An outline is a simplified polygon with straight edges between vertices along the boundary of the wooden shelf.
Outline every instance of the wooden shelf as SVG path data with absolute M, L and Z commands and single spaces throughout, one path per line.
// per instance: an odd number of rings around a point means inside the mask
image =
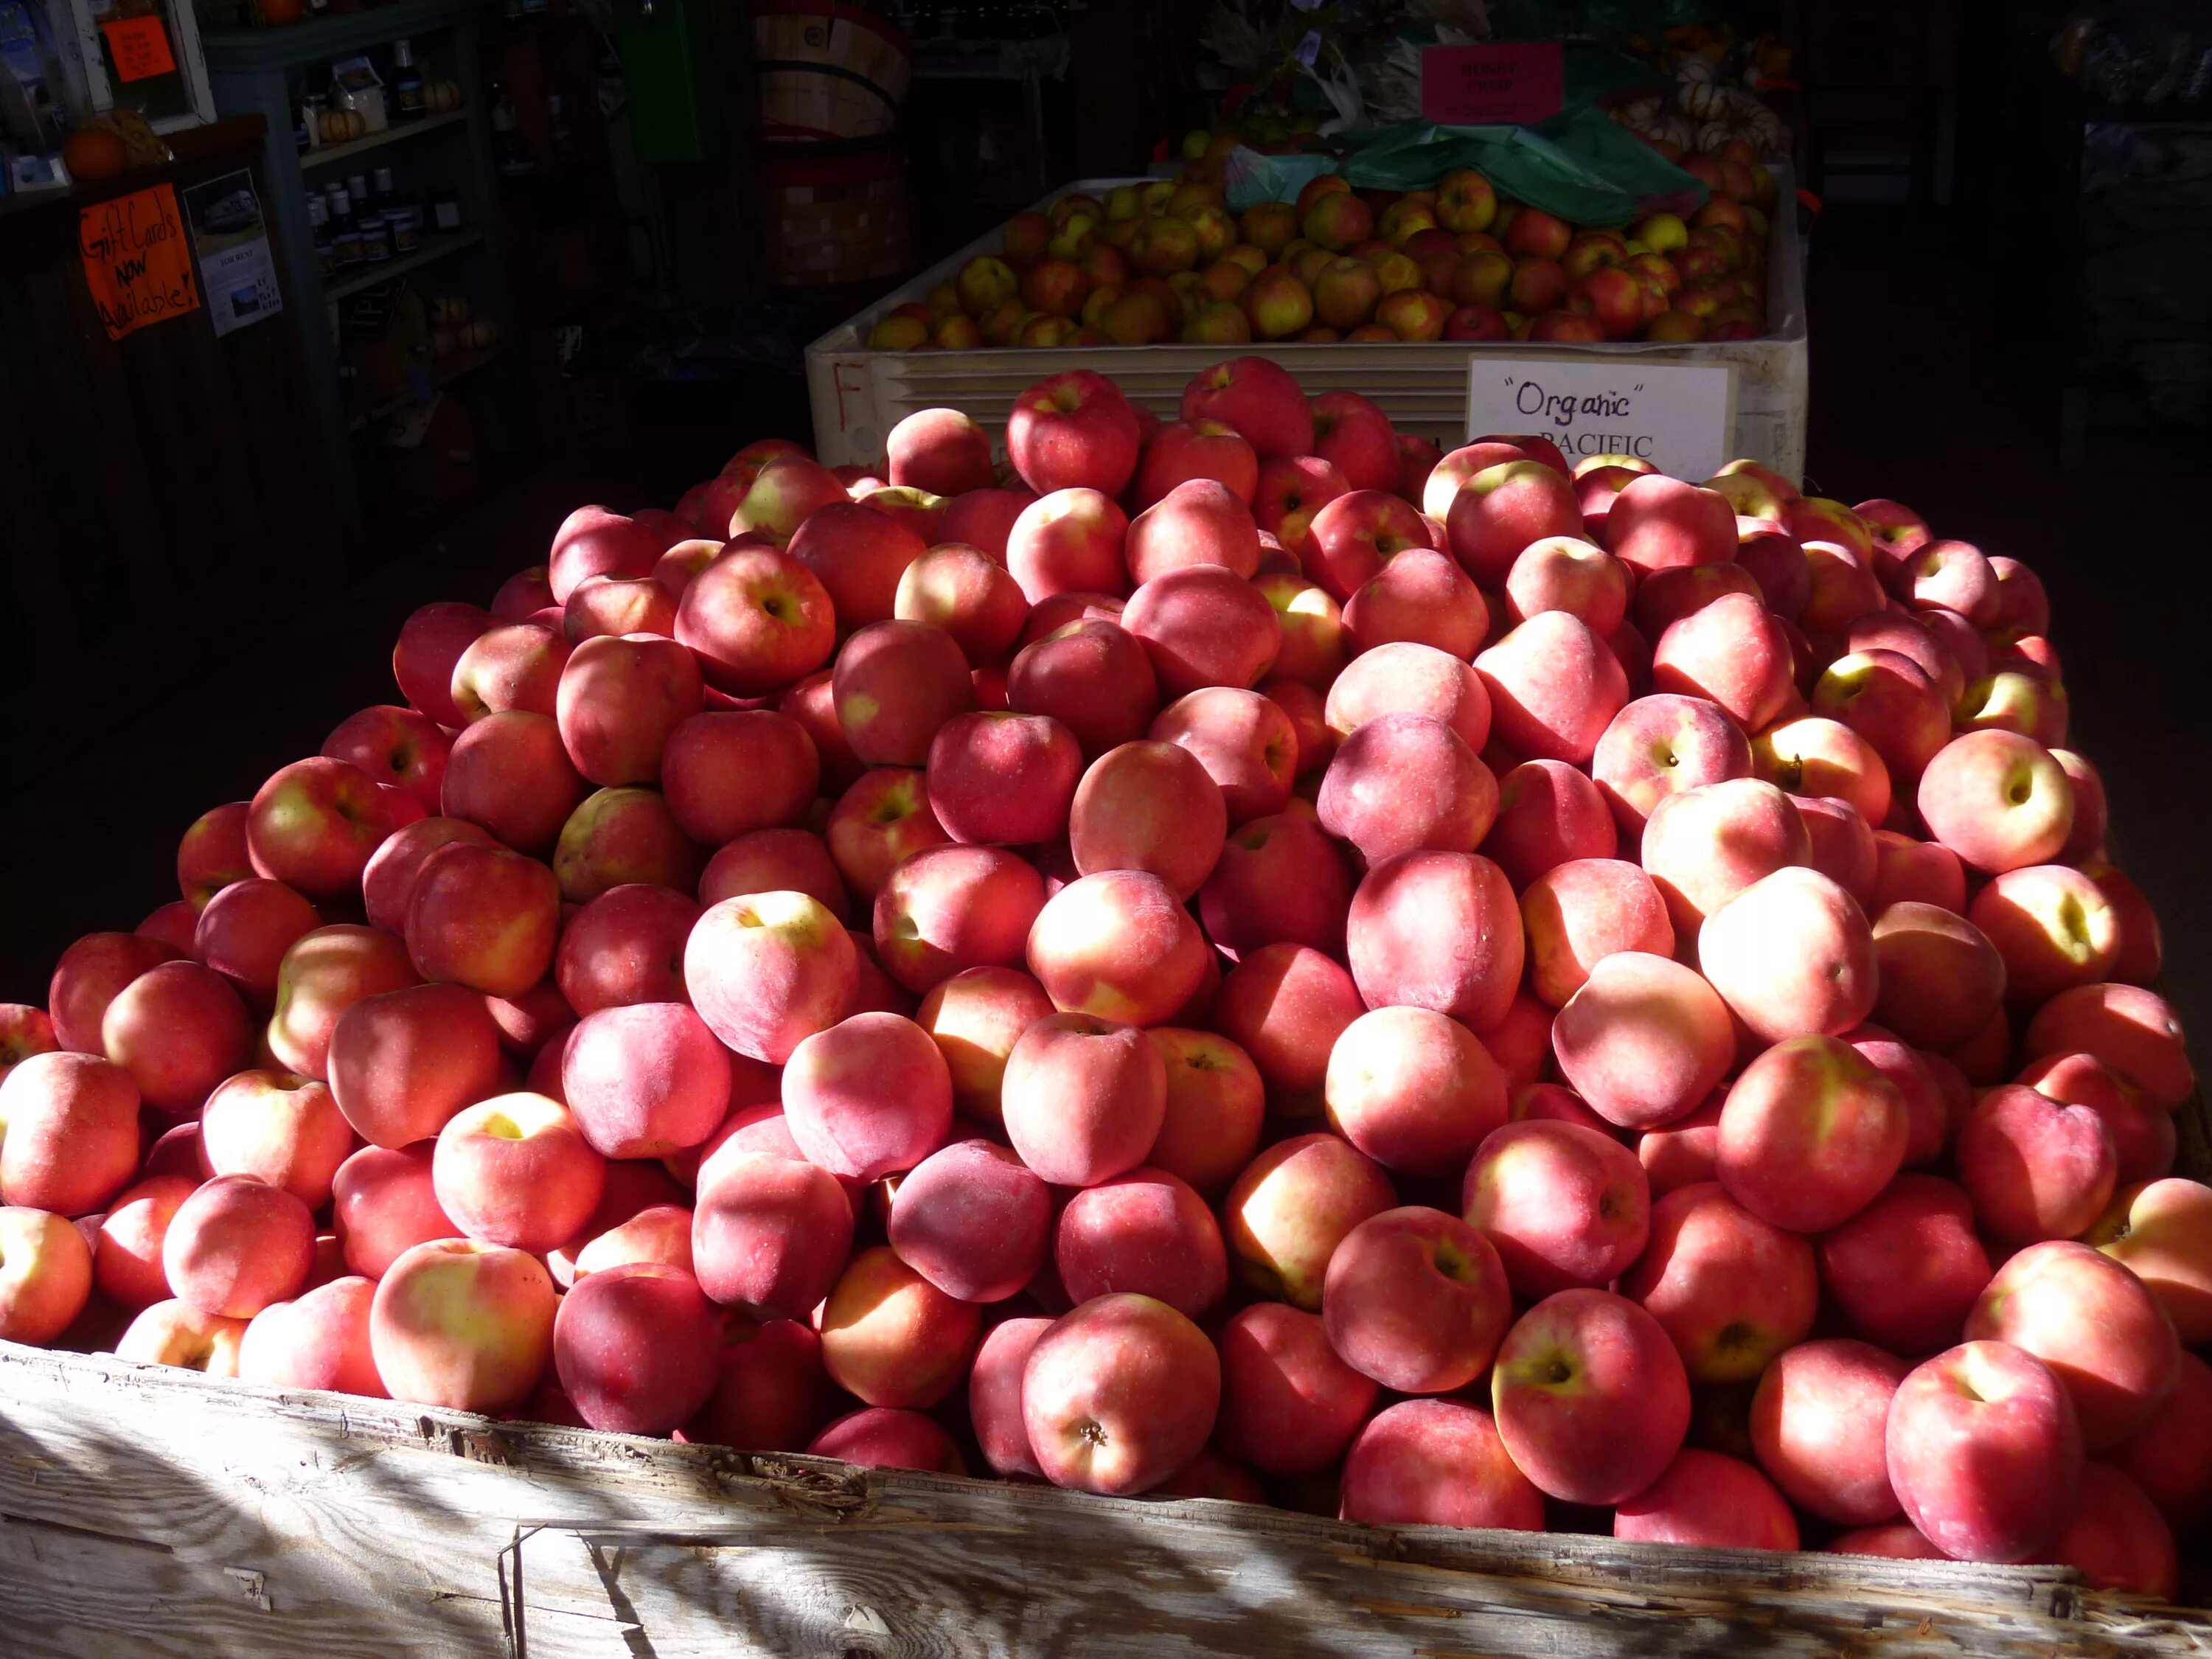
M 507 343 L 504 336 L 489 346 L 453 355 L 430 369 L 429 377 L 433 388 L 446 386 L 497 359 Z M 349 422 L 349 431 L 358 433 L 406 408 L 417 400 L 412 392 L 387 400 Z
M 471 228 L 452 234 L 427 235 L 422 246 L 407 254 L 361 268 L 356 274 L 323 285 L 325 301 L 335 301 L 376 287 L 402 274 L 416 270 L 485 240 L 482 230 Z
M 303 173 L 338 163 L 362 153 L 428 132 L 459 125 L 468 120 L 468 110 L 462 108 L 391 125 L 385 131 L 338 144 L 318 147 L 299 154 L 299 165 Z

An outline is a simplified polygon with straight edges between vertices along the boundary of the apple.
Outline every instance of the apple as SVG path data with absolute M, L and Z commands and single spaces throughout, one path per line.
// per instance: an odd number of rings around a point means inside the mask
M 370 1314 L 370 1348 L 377 1371 L 394 1400 L 461 1410 L 490 1412 L 511 1408 L 528 1396 L 551 1358 L 557 1298 L 551 1278 L 539 1261 L 519 1249 L 471 1240 L 448 1238 L 416 1245 L 394 1261 L 378 1284 Z
M 1672 568 L 1720 562 L 1733 558 L 1737 542 L 1735 509 L 1727 497 L 1717 492 L 1656 472 L 1635 478 L 1620 491 L 1604 521 L 1607 550 L 1644 577 Z
M 1956 1559 L 1999 1562 L 2027 1559 L 2053 1541 L 2074 1507 L 2082 1463 L 2082 1442 L 2074 1408 L 2057 1376 L 2036 1357 L 2002 1341 L 1971 1340 L 1922 1363 L 1900 1382 L 1886 1420 L 1886 1455 L 1890 1482 L 1909 1520 L 1944 1553 Z
M 1231 427 L 1219 420 L 1202 419 L 1195 422 L 1177 421 L 1166 423 L 1145 448 L 1135 482 L 1136 501 L 1140 509 L 1149 509 L 1184 483 L 1202 479 L 1218 483 L 1249 508 L 1257 489 L 1259 459 L 1252 446 Z M 1225 520 L 1234 538 L 1236 522 L 1231 514 Z M 1221 524 L 1208 506 L 1207 522 Z M 1180 512 L 1170 519 L 1182 523 Z
M 708 1157 L 699 1168 L 693 1217 L 692 1249 L 696 1273 L 705 1292 L 716 1302 L 751 1310 L 764 1317 L 805 1320 L 835 1285 L 850 1255 L 854 1224 L 853 1205 L 835 1176 L 795 1156 L 757 1149 L 734 1139 Z
M 1443 1014 L 1417 1007 L 1383 1007 L 1359 1016 L 1339 1035 L 1328 1057 L 1324 1097 L 1331 1125 L 1355 1147 L 1389 1170 L 1420 1176 L 1453 1176 L 1462 1170 L 1488 1134 L 1507 1121 L 1507 1089 L 1504 1074 L 1478 1037 Z
M 453 702 L 451 687 L 454 666 L 470 645 L 494 625 L 490 613 L 471 605 L 440 601 L 417 609 L 402 625 L 392 658 L 392 676 L 407 702 L 444 727 L 459 727 L 466 720 Z
M 1327 1266 L 1339 1243 L 1361 1222 L 1395 1206 L 1396 1196 L 1378 1166 L 1333 1134 L 1316 1133 L 1281 1140 L 1258 1154 L 1238 1177 L 1221 1205 L 1226 1240 L 1237 1275 L 1255 1290 L 1312 1312 L 1322 1308 Z
M 535 623 L 524 623 L 490 629 L 471 644 L 454 665 L 452 699 L 465 721 L 472 723 L 493 714 L 518 710 L 549 716 L 555 714 L 557 684 L 574 647 L 561 630 Z
M 163 1235 L 161 1264 L 164 1279 L 178 1298 L 210 1315 L 244 1320 L 270 1305 L 290 1299 L 306 1286 L 315 1255 L 315 1229 L 311 1212 L 295 1194 L 249 1176 L 218 1176 L 204 1183 L 177 1208 Z
M 1054 1271 L 1069 1299 L 1078 1305 L 1100 1296 L 1132 1292 L 1153 1297 L 1195 1320 L 1219 1304 L 1228 1288 L 1227 1254 L 1218 1227 L 1205 1199 L 1187 1183 L 1162 1169 L 1142 1166 L 1081 1189 L 1068 1198 L 1052 1229 Z M 1047 1207 L 1040 1186 L 1040 1206 Z
M 137 1167 L 139 1092 L 126 1069 L 108 1060 L 66 1051 L 35 1054 L 13 1066 L 0 1089 L 0 1203 L 72 1218 L 98 1212 L 129 1183 Z
M 2153 991 L 2130 985 L 2101 983 L 2060 992 L 2034 1013 L 2023 1034 L 2022 1054 L 2030 1060 L 2053 1054 L 2087 1052 L 2100 1060 L 2150 1103 L 2171 1111 L 2186 1099 L 2195 1085 L 2180 1020 L 2171 1005 Z
M 94 1257 L 84 1234 L 64 1217 L 43 1210 L 19 1206 L 0 1206 L 0 1340 L 42 1347 L 60 1336 L 85 1309 L 94 1287 Z
M 2212 1366 L 2195 1353 L 2184 1352 L 2179 1382 L 2163 1404 L 2129 1440 L 2110 1452 L 2107 1461 L 2130 1478 L 2153 1502 L 2177 1534 L 2185 1534 L 2212 1510 Z
M 1182 394 L 1180 413 L 1184 422 L 1215 420 L 1231 428 L 1251 446 L 1260 460 L 1311 454 L 1315 446 L 1312 414 L 1304 395 L 1291 375 L 1278 363 L 1264 357 L 1245 356 L 1215 364 L 1194 377 Z
M 1759 1218 L 1731 1199 L 1717 1182 L 1703 1182 L 1680 1187 L 1658 1199 L 1650 1210 L 1649 1245 L 1621 1280 L 1621 1291 L 1656 1317 L 1680 1352 L 1686 1372 L 1694 1383 L 1717 1384 L 1753 1382 L 1783 1353 L 1802 1341 L 1813 1327 L 1820 1297 L 1818 1271 L 1811 1242 Z
M 1792 647 L 1784 624 L 1767 610 L 1761 599 L 1742 592 L 1726 592 L 1665 627 L 1652 650 L 1651 684 L 1659 692 L 1702 697 L 1717 705 L 1747 733 L 1757 732 L 1780 717 L 1794 696 Z
M 379 783 L 405 789 L 430 813 L 438 810 L 441 782 L 451 740 L 435 721 L 415 709 L 380 704 L 360 711 L 336 727 L 324 743 L 323 755 L 354 764 Z
M 1531 1307 L 1509 1331 L 1498 1353 L 1492 1382 L 1498 1431 L 1514 1464 L 1546 1495 L 1572 1504 L 1618 1504 L 1649 1487 L 1674 1460 L 1688 1429 L 1691 1401 L 1680 1359 L 1660 1324 L 1635 1304 L 1600 1289 L 1577 1288 L 1559 1291 Z
M 1464 1221 L 1441 1212 L 1410 1206 L 1384 1212 L 1354 1227 L 1332 1255 L 1323 1287 L 1322 1325 L 1330 1346 L 1353 1370 L 1401 1394 L 1446 1394 L 1465 1387 L 1486 1371 L 1511 1320 L 1511 1298 L 1504 1268 L 1490 1241 Z
M 1442 721 L 1421 713 L 1389 713 L 1364 722 L 1342 742 L 1327 769 L 1316 800 L 1321 827 L 1353 846 L 1370 866 L 1407 852 L 1426 848 L 1467 854 L 1480 842 L 1495 816 L 1496 781 L 1461 737 Z
M 1058 890 L 1036 913 L 1027 940 L 1026 965 L 1060 1011 L 1138 1026 L 1167 1023 L 1188 1000 L 1205 976 L 1209 955 L 1199 928 L 1165 881 L 1146 871 L 1112 870 L 1082 876 Z
M 495 1097 L 459 1110 L 438 1131 L 432 1173 L 437 1203 L 468 1237 L 543 1255 L 569 1241 L 591 1217 L 603 1194 L 605 1162 L 584 1138 L 568 1109 L 546 1097 L 520 1091 Z
M 1571 1287 L 1608 1285 L 1643 1253 L 1649 1234 L 1650 1199 L 1647 1178 L 1635 1156 L 1606 1135 L 1566 1121 L 1525 1121 L 1500 1127 L 1486 1139 L 1465 1175 L 1462 1206 L 1466 1219 L 1494 1245 L 1516 1294 L 1534 1299 Z
M 2045 747 L 2028 738 L 2001 730 L 1983 730 L 1957 736 L 1929 761 L 1917 787 L 1917 805 L 1933 837 L 1978 871 L 1991 875 L 2048 862 L 2063 849 L 2072 830 L 2074 811 L 2073 790 L 2063 769 Z
M 1340 741 L 1369 720 L 1395 712 L 1428 714 L 1451 727 L 1474 753 L 1480 755 L 1490 740 L 1492 723 L 1492 695 L 1475 667 L 1431 647 L 1398 641 L 1364 652 L 1341 672 L 1328 688 L 1323 712 L 1328 728 Z
M 1224 1452 L 1267 1474 L 1294 1477 L 1316 1474 L 1337 1463 L 1372 1406 L 1377 1391 L 1375 1382 L 1346 1364 L 1330 1347 L 1322 1317 L 1278 1304 L 1260 1302 L 1229 1318 L 1220 1332 L 1221 1402 L 1217 1438 Z
M 1896 1175 L 1907 1149 L 1911 1124 L 1903 1097 L 1869 1061 L 1832 1036 L 1805 1035 L 1784 1038 L 1752 1060 L 1732 1085 L 1722 1112 L 1717 1172 L 1729 1196 L 1757 1217 L 1794 1232 L 1820 1232 L 1836 1226 L 1867 1206 Z
M 1844 1526 L 1868 1526 L 1895 1517 L 1900 1508 L 1887 1473 L 1883 1437 L 1891 1405 L 1910 1364 L 1869 1343 L 1838 1338 L 1802 1343 L 1775 1357 L 1760 1376 L 1750 1408 L 1750 1437 L 1761 1468 L 1790 1500 L 1820 1518 Z
M 116 1358 L 131 1363 L 161 1364 L 198 1371 L 211 1377 L 236 1377 L 239 1374 L 240 1346 L 249 1322 L 208 1313 L 180 1300 L 171 1299 L 156 1303 L 141 1311 L 114 1342 Z
M 256 873 L 280 881 L 313 899 L 332 899 L 356 889 L 371 854 L 395 825 L 371 775 L 349 762 L 319 756 L 281 768 L 258 791 L 249 809 L 246 829 L 249 850 Z
M 1560 1009 L 1549 1033 L 1561 1075 L 1601 1117 L 1618 1127 L 1642 1130 L 1668 1123 L 1691 1111 L 1713 1091 L 1734 1064 L 1737 1046 L 1727 1006 L 1713 988 L 1692 970 L 1656 953 L 1623 950 L 1601 957 Z
M 1547 870 L 1577 858 L 1612 858 L 1619 848 L 1613 818 L 1598 789 L 1583 773 L 1563 762 L 1540 759 L 1516 765 L 1499 777 L 1497 817 L 1482 844 L 1482 852 L 1501 867 L 1516 890 L 1524 889 Z
M 1363 1426 L 1346 1455 L 1341 1475 L 1340 1518 L 1376 1525 L 1434 1525 L 1535 1531 L 1545 1525 L 1543 1495 L 1513 1463 L 1490 1413 L 1454 1400 L 1421 1399 L 1400 1401 L 1384 1408 Z
M 1035 868 L 1002 848 L 952 844 L 923 848 L 893 870 L 875 897 L 872 919 L 874 951 L 884 971 L 905 989 L 921 994 L 951 975 L 974 966 L 1014 966 L 1023 960 L 1026 944 L 1045 902 L 1043 881 Z
M 1022 1415 L 1039 1469 L 1054 1485 L 1114 1495 L 1128 1495 L 1158 1486 L 1196 1455 L 1212 1433 L 1223 1392 L 1222 1365 L 1212 1343 L 1183 1316 L 1151 1297 L 1118 1293 L 1093 1300 L 1060 1319 L 1038 1340 L 1022 1370 Z
M 2191 1180 L 2161 1178 L 2131 1185 L 2117 1191 L 2105 1212 L 2081 1237 L 2136 1273 L 2166 1310 L 2185 1345 L 2199 1346 L 2212 1337 L 2212 1188 Z
M 1450 499 L 1444 518 L 1451 552 L 1478 585 L 1493 590 L 1502 587 L 1515 561 L 1531 544 L 1549 537 L 1579 538 L 1584 526 L 1571 483 L 1565 476 L 1535 460 L 1503 460 L 1468 477 Z
M 1196 754 L 1172 742 L 1148 740 L 1121 744 L 1091 763 L 1075 789 L 1068 822 L 1069 843 L 1077 871 L 1087 875 L 1109 871 L 1148 871 L 1165 882 L 1181 900 L 1192 896 L 1213 868 L 1225 838 L 1228 810 L 1222 792 Z
M 386 1389 L 375 1368 L 368 1336 L 375 1282 L 359 1275 L 347 1275 L 309 1288 L 295 1300 L 271 1304 L 250 1320 L 238 1347 L 238 1376 L 242 1381 L 279 1389 L 330 1390 L 374 1398 L 386 1398 Z
M 1042 1179 L 1027 1168 L 1012 1151 L 982 1140 L 965 1140 L 942 1146 L 917 1163 L 896 1184 L 886 1231 L 891 1247 L 901 1261 L 948 1296 L 969 1304 L 994 1303 L 1018 1294 L 1042 1265 L 1053 1222 L 1051 1197 Z

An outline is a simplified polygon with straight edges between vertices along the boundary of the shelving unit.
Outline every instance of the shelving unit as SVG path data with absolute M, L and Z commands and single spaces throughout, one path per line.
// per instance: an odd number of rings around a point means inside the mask
M 456 354 L 428 369 L 430 386 L 440 389 L 498 360 L 503 356 L 507 342 L 503 339 L 490 346 Z M 386 400 L 362 415 L 355 416 L 349 425 L 349 431 L 359 432 L 374 425 L 404 410 L 414 398 L 411 395 Z
M 514 310 L 502 238 L 480 39 L 486 0 L 396 0 L 392 3 L 280 27 L 220 32 L 205 36 L 205 54 L 216 105 L 223 114 L 259 113 L 268 123 L 262 161 L 289 311 L 313 396 L 314 413 L 339 513 L 357 535 L 365 525 L 360 441 L 403 401 L 369 416 L 348 407 L 341 362 L 340 303 L 434 264 L 452 271 L 453 286 L 470 300 L 474 313 L 499 323 L 503 337 L 476 362 L 443 364 L 429 376 L 434 387 L 499 362 L 514 332 Z M 426 232 L 417 249 L 385 262 L 348 268 L 326 282 L 317 267 L 306 197 L 350 163 L 361 168 L 386 161 L 416 179 L 433 177 L 461 201 L 463 228 L 443 234 Z M 294 88 L 304 78 L 319 88 L 337 59 L 382 50 L 403 37 L 413 43 L 418 60 L 463 88 L 464 107 L 407 120 L 393 116 L 387 129 L 343 143 L 299 150 L 294 138 Z M 520 385 L 501 383 L 495 370 L 492 380 L 482 383 L 495 436 L 512 437 L 524 418 Z

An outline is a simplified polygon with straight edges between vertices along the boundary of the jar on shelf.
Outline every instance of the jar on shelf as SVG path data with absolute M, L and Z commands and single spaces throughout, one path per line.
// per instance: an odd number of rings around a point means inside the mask
M 427 112 L 424 77 L 419 67 L 416 64 L 410 40 L 403 39 L 394 41 L 392 90 L 395 118 L 410 120 L 419 118 Z
M 385 216 L 390 233 L 392 247 L 396 253 L 403 255 L 413 252 L 421 245 L 422 217 L 420 209 L 411 204 L 402 204 L 389 210 Z
M 387 262 L 394 256 L 393 242 L 388 222 L 382 214 L 370 214 L 360 217 L 358 223 L 365 261 L 371 264 Z
M 457 192 L 449 188 L 439 191 L 434 198 L 432 207 L 432 227 L 441 234 L 459 231 L 463 223 L 461 204 Z
M 342 270 L 357 266 L 363 263 L 365 255 L 362 235 L 358 228 L 348 224 L 336 229 L 332 240 L 336 267 Z

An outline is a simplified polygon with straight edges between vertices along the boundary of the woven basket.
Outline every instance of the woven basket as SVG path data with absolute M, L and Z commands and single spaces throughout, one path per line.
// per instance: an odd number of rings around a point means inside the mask
M 838 0 L 764 0 L 754 15 L 754 46 L 763 137 L 771 142 L 813 143 L 883 137 L 891 131 L 911 79 L 911 56 L 905 40 L 885 20 Z
M 796 155 L 772 157 L 763 164 L 767 228 L 765 240 L 772 276 L 780 286 L 823 286 L 890 277 L 902 270 L 910 259 L 911 228 L 903 152 L 886 149 L 860 155 L 819 158 Z

